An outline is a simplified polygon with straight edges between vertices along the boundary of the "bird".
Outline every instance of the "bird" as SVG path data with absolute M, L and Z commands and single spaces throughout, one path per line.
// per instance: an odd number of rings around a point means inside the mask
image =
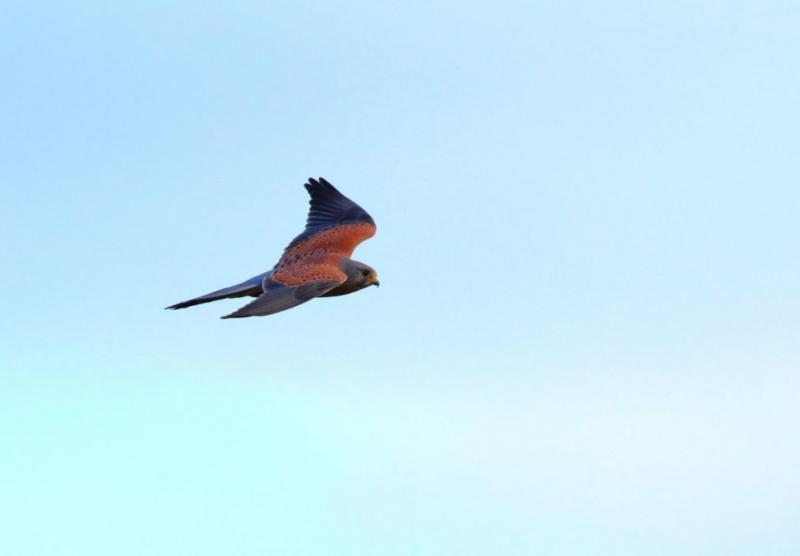
M 352 293 L 373 285 L 381 285 L 376 272 L 371 266 L 350 258 L 356 246 L 376 234 L 376 223 L 363 208 L 345 196 L 328 181 L 321 177 L 317 179 L 309 178 L 304 185 L 310 196 L 310 206 L 304 231 L 290 242 L 272 269 L 240 283 L 166 307 L 175 310 L 223 299 L 249 296 L 257 298 L 234 312 L 220 317 L 224 319 L 271 315 L 294 307 L 318 297 L 338 296 Z

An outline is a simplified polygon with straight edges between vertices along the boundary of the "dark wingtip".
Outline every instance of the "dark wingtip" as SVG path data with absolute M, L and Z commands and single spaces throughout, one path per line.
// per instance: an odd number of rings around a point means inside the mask
M 243 307 L 242 307 L 228 314 L 221 316 L 220 319 L 222 319 L 241 318 L 243 316 L 249 316 L 247 315 L 243 315 L 239 314 Z
M 319 183 L 327 189 L 339 193 L 335 186 L 324 178 L 323 177 L 319 177 Z
M 338 192 L 338 190 L 328 181 L 325 178 L 321 177 L 317 179 L 309 177 L 307 181 L 304 185 L 307 190 L 312 195 L 314 191 L 331 190 Z

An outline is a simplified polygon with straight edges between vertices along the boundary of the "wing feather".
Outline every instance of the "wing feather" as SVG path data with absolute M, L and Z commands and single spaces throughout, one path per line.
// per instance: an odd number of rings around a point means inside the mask
M 284 252 L 282 259 L 320 249 L 327 252 L 349 257 L 357 245 L 375 234 L 376 227 L 373 219 L 363 208 L 345 196 L 324 178 L 314 179 L 310 177 L 305 186 L 310 196 L 310 207 L 304 231 L 291 242 Z
M 294 307 L 321 295 L 341 284 L 344 280 L 319 280 L 295 286 L 280 286 L 267 290 L 255 300 L 228 315 L 221 317 L 221 319 L 271 315 Z

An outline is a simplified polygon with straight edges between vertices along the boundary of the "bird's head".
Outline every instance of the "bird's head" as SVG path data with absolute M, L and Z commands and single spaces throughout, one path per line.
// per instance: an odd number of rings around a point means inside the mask
M 380 284 L 376 271 L 367 264 L 352 260 L 348 260 L 344 266 L 344 270 L 348 276 L 347 281 L 354 290 L 358 289 L 362 289 L 372 285 L 379 286 Z

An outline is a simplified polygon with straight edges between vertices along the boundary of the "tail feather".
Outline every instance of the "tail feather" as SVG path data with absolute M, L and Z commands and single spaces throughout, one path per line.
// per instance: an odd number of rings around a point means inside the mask
M 270 273 L 269 272 L 256 276 L 244 282 L 200 296 L 166 307 L 166 309 L 181 309 L 226 298 L 234 298 L 247 296 L 256 297 L 260 296 L 263 292 L 262 285 L 264 278 Z

